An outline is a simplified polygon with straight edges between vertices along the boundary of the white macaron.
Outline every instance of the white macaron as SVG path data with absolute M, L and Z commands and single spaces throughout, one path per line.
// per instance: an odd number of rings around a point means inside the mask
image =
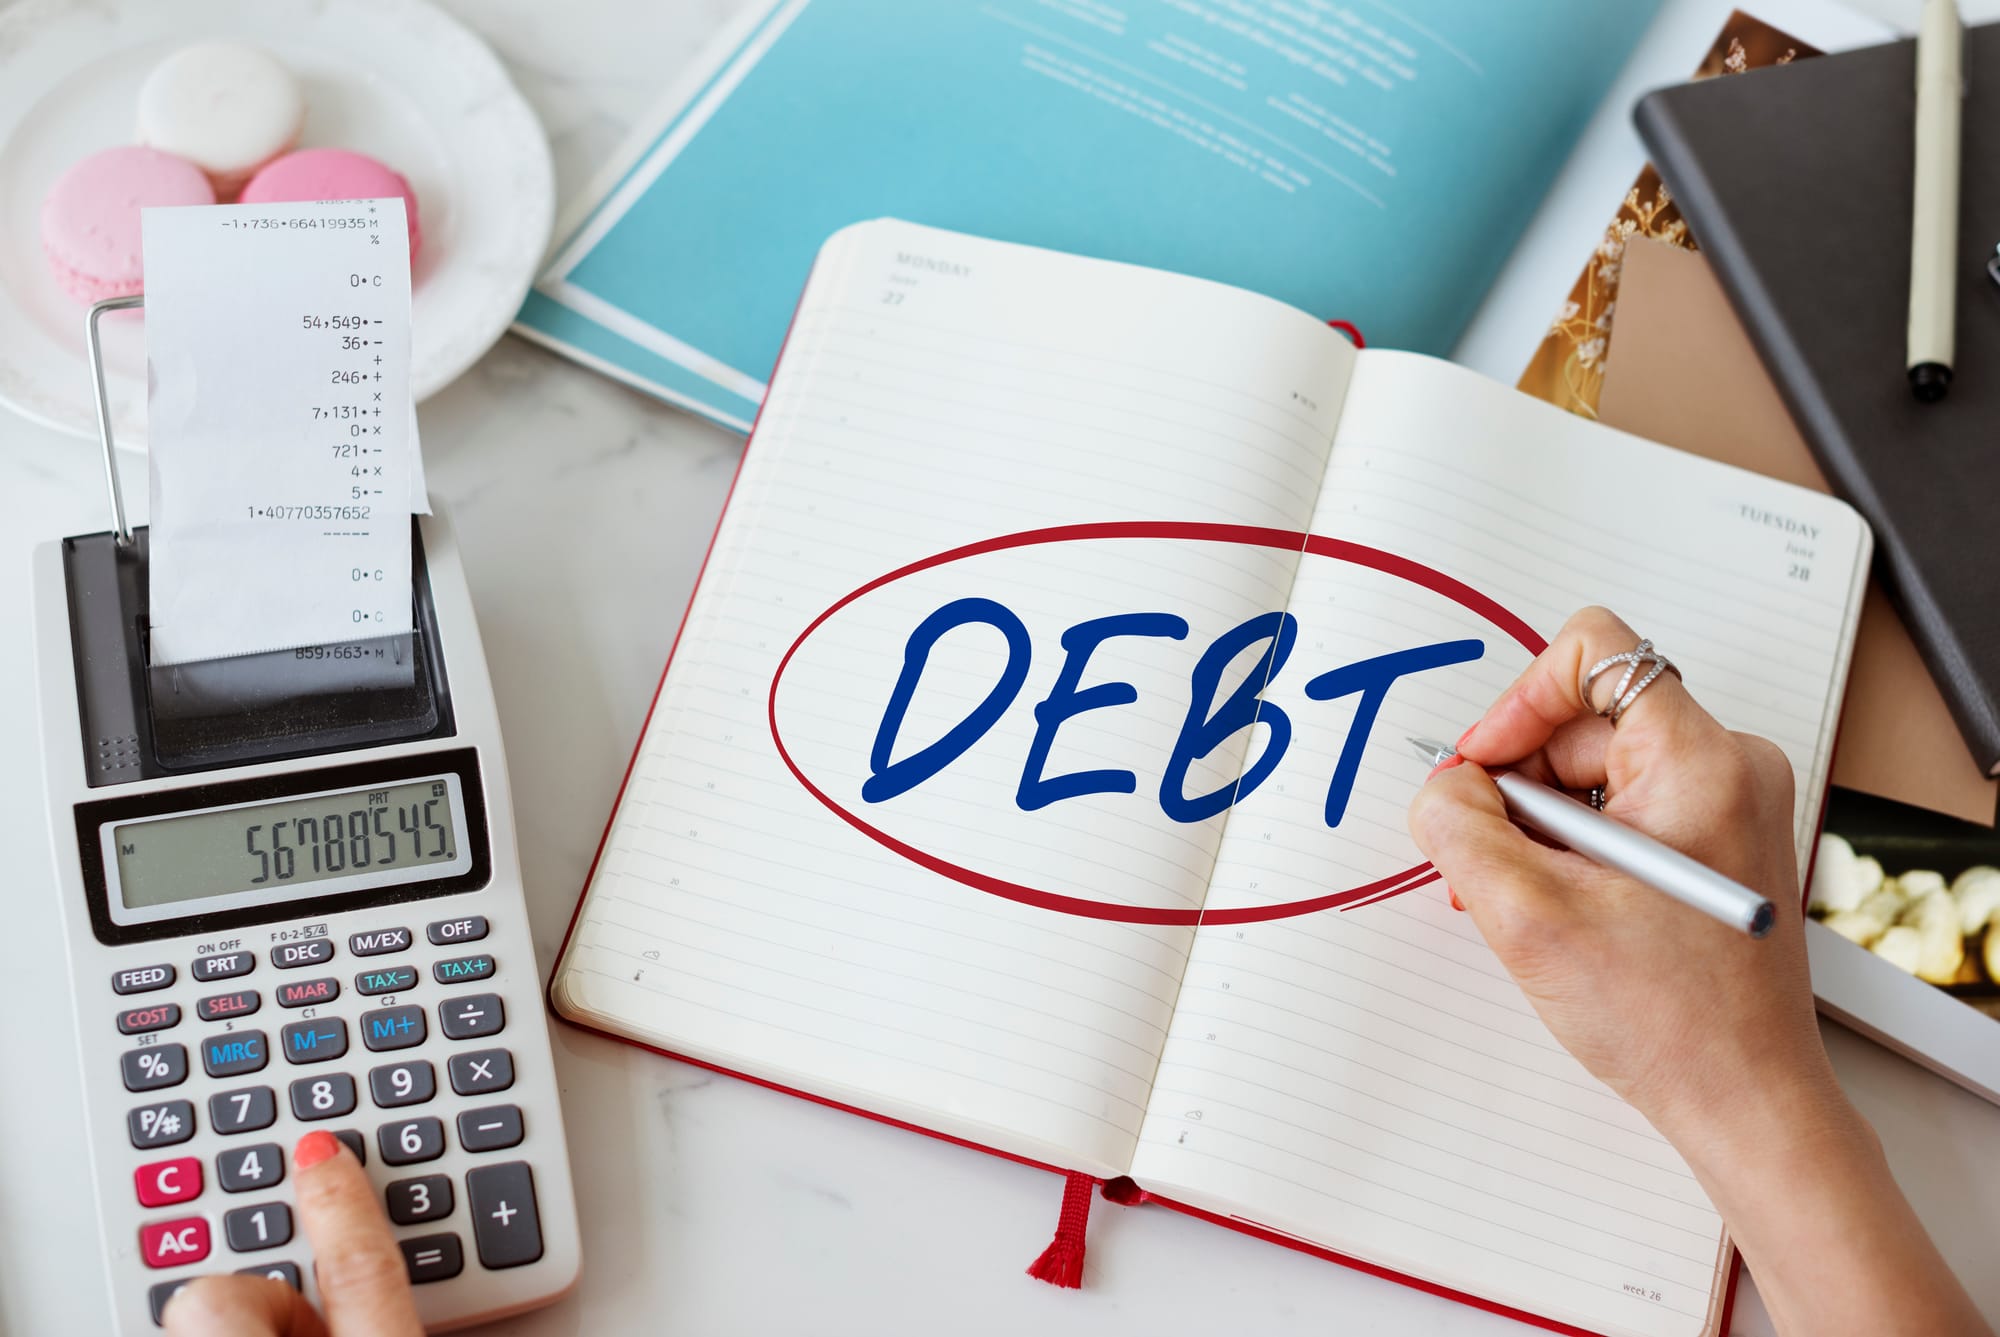
M 196 164 L 211 177 L 219 199 L 232 200 L 255 171 L 294 146 L 301 132 L 306 106 L 297 82 L 281 62 L 260 47 L 234 42 L 206 42 L 183 48 L 161 62 L 145 80 L 138 98 L 138 137 L 141 144 L 178 155 Z

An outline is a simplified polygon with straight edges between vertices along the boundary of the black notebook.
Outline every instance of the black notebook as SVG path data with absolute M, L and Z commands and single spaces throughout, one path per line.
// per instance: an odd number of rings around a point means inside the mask
M 2000 291 L 1984 269 L 2000 238 L 2000 24 L 1967 30 L 1956 373 L 1945 401 L 1917 403 L 1905 377 L 1914 126 L 1915 48 L 1906 41 L 1659 91 L 1641 100 L 1635 115 L 1640 132 L 1828 477 L 1871 523 L 1877 538 L 1878 567 L 1981 765 L 2000 774 L 2000 556 L 1990 549 L 2000 503 Z

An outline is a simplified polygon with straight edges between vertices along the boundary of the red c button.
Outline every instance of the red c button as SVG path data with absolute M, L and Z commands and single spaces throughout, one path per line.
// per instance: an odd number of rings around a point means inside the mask
M 135 1171 L 135 1187 L 139 1202 L 146 1207 L 159 1207 L 193 1199 L 201 1193 L 203 1185 L 203 1170 L 201 1160 L 193 1157 L 183 1157 L 140 1166 Z

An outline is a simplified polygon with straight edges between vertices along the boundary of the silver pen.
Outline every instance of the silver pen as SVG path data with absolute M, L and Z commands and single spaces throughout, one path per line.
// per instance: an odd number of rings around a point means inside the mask
M 1623 873 L 1757 939 L 1769 933 L 1776 915 L 1772 903 L 1760 893 L 1720 874 L 1693 859 L 1559 791 L 1510 770 L 1491 774 L 1511 819 L 1602 865 Z M 1418 755 L 1433 767 L 1457 755 L 1450 745 L 1432 740 L 1410 737 Z

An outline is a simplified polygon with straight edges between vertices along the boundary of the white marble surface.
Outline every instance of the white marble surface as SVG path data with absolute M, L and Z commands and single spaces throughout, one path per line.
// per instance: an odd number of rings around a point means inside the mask
M 1083 1292 L 1060 1292 L 1021 1275 L 1053 1230 L 1060 1185 L 1050 1176 L 774 1094 L 558 1026 L 556 1041 L 584 1230 L 585 1272 L 578 1291 L 559 1305 L 494 1329 L 512 1333 L 1101 1333 L 1123 1331 L 1495 1335 L 1528 1332 L 1511 1322 L 1154 1209 L 1097 1207 Z M 510 338 L 421 413 L 433 491 L 457 522 L 506 731 L 528 892 L 544 963 L 554 953 L 741 448 L 740 441 Z M 99 1331 L 103 1314 L 76 1076 L 68 1056 L 65 979 L 37 771 L 27 624 L 27 551 L 36 541 L 104 527 L 97 460 L 89 447 L 0 414 L 0 640 L 0 823 L 6 932 L 0 934 L 0 1331 L 29 1334 Z M 457 0 L 452 6 L 493 42 L 546 122 L 567 196 L 739 0 L 677 0 L 661 6 Z M 1989 1315 L 2000 1320 L 2000 1275 L 1989 1264 L 2000 1225 L 2000 1111 L 1830 1025 L 1827 1037 L 1847 1086 L 1882 1133 L 1899 1176 Z M 1744 1288 L 1734 1331 L 1771 1331 L 1752 1287 Z M 1612 154 L 1602 195 L 1608 207 L 1636 164 Z M 126 460 L 128 497 L 145 498 L 143 462 Z M 1900 18 L 1899 0 L 1866 0 L 1869 8 Z

